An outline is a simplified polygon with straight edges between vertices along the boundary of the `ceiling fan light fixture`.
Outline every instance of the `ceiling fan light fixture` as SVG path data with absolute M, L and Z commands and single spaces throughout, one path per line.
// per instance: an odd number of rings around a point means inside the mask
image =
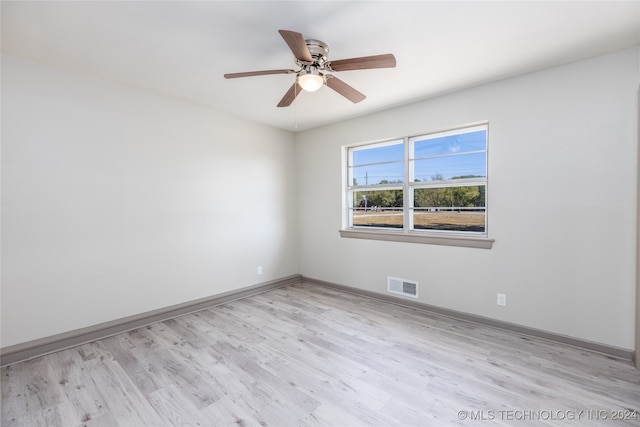
M 324 76 L 314 69 L 307 71 L 303 71 L 298 75 L 297 80 L 298 83 L 303 90 L 310 92 L 314 92 L 320 89 L 324 84 Z

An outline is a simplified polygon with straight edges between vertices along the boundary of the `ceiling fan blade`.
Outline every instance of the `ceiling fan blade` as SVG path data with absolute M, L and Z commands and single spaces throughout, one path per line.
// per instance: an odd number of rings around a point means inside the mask
M 340 94 L 354 103 L 358 103 L 366 98 L 366 96 L 347 84 L 341 80 L 331 75 L 327 75 L 326 85 Z
M 345 59 L 332 61 L 329 61 L 328 67 L 334 71 L 341 71 L 356 70 L 382 68 L 392 68 L 396 66 L 396 60 L 393 54 L 381 54 L 383 55 L 378 55 Z
M 254 71 L 248 72 L 232 73 L 224 74 L 224 78 L 228 79 L 246 77 L 277 74 L 288 74 L 295 73 L 295 71 L 290 69 L 281 69 L 277 70 L 272 70 Z
M 286 93 L 278 104 L 277 106 L 280 107 L 285 107 L 290 106 L 297 96 L 302 90 L 302 88 L 298 85 L 297 80 L 290 88 Z
M 301 61 L 308 62 L 313 62 L 313 59 L 302 34 L 297 32 L 285 30 L 279 30 L 279 32 L 293 53 L 296 58 Z

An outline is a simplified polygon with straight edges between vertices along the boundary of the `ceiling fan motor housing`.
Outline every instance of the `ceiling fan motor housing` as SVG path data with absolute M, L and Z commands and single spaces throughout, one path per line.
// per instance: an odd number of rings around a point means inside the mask
M 305 42 L 314 61 L 319 64 L 323 64 L 326 62 L 328 53 L 329 53 L 329 48 L 327 44 L 321 41 L 313 39 L 306 39 Z

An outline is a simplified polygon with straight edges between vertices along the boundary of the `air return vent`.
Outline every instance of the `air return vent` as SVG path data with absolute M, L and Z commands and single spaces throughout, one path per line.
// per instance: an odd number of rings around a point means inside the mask
M 392 293 L 411 297 L 416 298 L 418 297 L 418 282 L 399 278 L 388 277 L 388 292 Z

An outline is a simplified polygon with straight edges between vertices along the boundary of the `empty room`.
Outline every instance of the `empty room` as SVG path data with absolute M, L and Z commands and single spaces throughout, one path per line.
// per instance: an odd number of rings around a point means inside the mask
M 0 2 L 1 212 L 0 367 L 1 426 L 440 426 L 445 425 L 640 426 L 639 203 L 640 3 L 636 1 L 352 1 L 4 1 Z

